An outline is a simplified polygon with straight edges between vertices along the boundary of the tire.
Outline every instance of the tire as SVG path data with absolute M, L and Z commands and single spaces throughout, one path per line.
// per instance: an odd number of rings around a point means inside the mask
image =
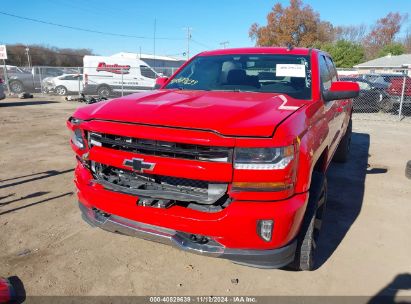
M 342 138 L 334 155 L 333 161 L 341 163 L 343 163 L 347 161 L 349 154 L 351 142 L 352 132 L 352 120 L 350 119 L 346 132 Z
M 97 91 L 99 97 L 102 97 L 107 98 L 111 95 L 111 91 L 110 87 L 106 86 L 100 86 Z
M 62 86 L 57 86 L 55 89 L 56 93 L 61 96 L 67 95 L 68 90 L 67 89 L 66 87 Z
M 312 178 L 312 179 L 307 207 L 297 240 L 297 246 L 293 262 L 286 267 L 289 269 L 299 271 L 311 271 L 315 269 L 315 255 L 319 238 L 325 208 L 327 199 L 327 183 L 326 176 L 322 173 L 314 172 Z
M 17 80 L 12 80 L 14 81 L 10 81 L 9 85 L 12 93 L 19 94 L 23 92 L 24 90 L 24 86 L 22 82 Z
M 390 113 L 394 109 L 394 105 L 393 101 L 388 98 L 382 100 L 380 104 L 380 111 L 386 113 Z
M 411 160 L 409 160 L 406 165 L 405 174 L 407 178 L 411 179 Z

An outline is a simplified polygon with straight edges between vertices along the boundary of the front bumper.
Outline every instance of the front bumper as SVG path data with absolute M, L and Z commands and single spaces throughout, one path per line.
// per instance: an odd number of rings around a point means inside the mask
M 225 247 L 219 243 L 212 239 L 205 243 L 193 241 L 189 234 L 166 228 L 147 224 L 131 220 L 115 215 L 106 213 L 94 208 L 89 208 L 81 203 L 79 203 L 83 219 L 93 227 L 98 227 L 111 232 L 140 238 L 165 244 L 193 253 L 208 256 L 227 259 L 239 264 L 261 268 L 279 268 L 284 266 L 293 261 L 296 247 L 296 242 L 295 240 L 286 246 L 280 248 L 267 250 L 234 249 Z

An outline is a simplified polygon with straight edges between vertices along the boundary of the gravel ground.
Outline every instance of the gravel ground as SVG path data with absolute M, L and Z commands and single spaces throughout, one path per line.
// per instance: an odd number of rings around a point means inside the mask
M 357 295 L 370 297 L 380 292 L 389 294 L 410 295 L 411 282 L 410 243 L 411 181 L 404 176 L 405 164 L 411 157 L 411 126 L 410 122 L 374 121 L 356 116 L 350 162 L 333 166 L 329 170 L 329 197 L 320 248 L 320 268 L 312 272 L 292 272 L 280 270 L 261 270 L 233 264 L 227 261 L 189 254 L 164 245 L 110 233 L 92 228 L 82 221 L 77 205 L 73 182 L 74 157 L 69 145 L 65 121 L 79 104 L 56 98 L 35 98 L 26 100 L 8 99 L 0 101 L 0 167 L 0 277 L 18 276 L 23 282 L 27 295 L 274 295 Z

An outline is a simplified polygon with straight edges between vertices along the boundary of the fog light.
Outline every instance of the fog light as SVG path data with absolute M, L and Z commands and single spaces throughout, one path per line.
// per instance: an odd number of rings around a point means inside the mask
M 271 241 L 274 222 L 273 220 L 259 220 L 257 223 L 257 232 L 258 234 L 263 240 L 268 242 Z

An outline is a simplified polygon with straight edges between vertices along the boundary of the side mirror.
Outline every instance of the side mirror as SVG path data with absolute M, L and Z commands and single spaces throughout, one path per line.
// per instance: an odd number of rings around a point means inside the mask
M 355 82 L 343 81 L 332 82 L 330 89 L 322 94 L 325 101 L 328 101 L 342 99 L 348 99 L 358 97 L 360 89 L 358 83 Z
M 156 79 L 156 81 L 154 89 L 158 89 L 163 87 L 168 80 L 170 78 L 166 77 L 160 77 Z

